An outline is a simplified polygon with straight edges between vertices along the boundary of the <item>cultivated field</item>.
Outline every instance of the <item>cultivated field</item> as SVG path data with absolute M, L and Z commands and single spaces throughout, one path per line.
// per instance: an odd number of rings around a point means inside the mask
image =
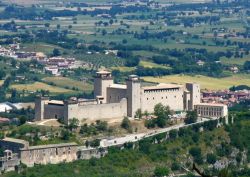
M 250 75 L 244 74 L 246 75 L 241 74 L 239 75 L 234 75 L 230 77 L 222 78 L 215 78 L 204 76 L 199 75 L 195 76 L 181 75 L 175 75 L 160 77 L 161 78 L 155 77 L 145 77 L 143 78 L 144 80 L 149 82 L 164 83 L 174 83 L 183 84 L 189 82 L 196 82 L 200 84 L 202 89 L 209 89 L 214 90 L 227 89 L 235 85 L 246 85 L 250 86 Z
M 243 64 L 247 61 L 250 61 L 250 56 L 246 56 L 248 57 L 240 58 L 235 58 L 231 59 L 223 58 L 220 60 L 223 64 L 228 65 L 245 65 Z
M 88 83 L 84 83 L 83 81 L 77 81 L 69 78 L 63 77 L 45 77 L 47 78 L 42 79 L 46 82 L 55 84 L 55 86 L 66 88 L 70 88 L 72 89 L 73 87 L 79 89 L 81 91 L 89 91 L 93 90 L 93 86 L 92 85 Z
M 72 93 L 75 91 L 71 90 L 62 88 L 54 86 L 49 85 L 44 83 L 38 82 L 34 82 L 36 83 L 28 84 L 14 84 L 10 87 L 19 91 L 23 91 L 23 90 L 31 92 L 35 92 L 44 89 L 42 90 L 47 90 L 51 93 Z
M 139 65 L 144 67 L 147 68 L 159 68 L 170 69 L 170 67 L 165 66 L 161 65 L 148 61 L 140 61 L 140 64 Z
M 24 51 L 31 52 L 42 52 L 48 55 L 48 54 L 52 54 L 52 53 L 54 49 L 54 48 L 61 49 L 59 50 L 63 51 L 63 49 L 57 46 L 49 44 L 38 42 L 34 42 L 36 43 L 32 43 L 28 44 L 26 43 L 21 46 Z

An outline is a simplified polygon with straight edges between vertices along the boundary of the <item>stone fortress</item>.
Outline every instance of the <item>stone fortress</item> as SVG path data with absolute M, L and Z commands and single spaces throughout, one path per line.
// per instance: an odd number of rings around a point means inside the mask
M 96 73 L 94 81 L 94 99 L 79 99 L 62 101 L 58 100 L 50 100 L 49 98 L 41 97 L 37 98 L 35 102 L 35 121 L 41 121 L 45 119 L 62 119 L 67 125 L 70 119 L 77 118 L 81 123 L 85 120 L 93 120 L 91 121 L 118 118 L 129 117 L 134 118 L 137 110 L 139 109 L 143 112 L 153 113 L 154 107 L 156 104 L 161 103 L 169 106 L 171 110 L 178 111 L 200 110 L 198 112 L 199 116 L 207 116 L 216 118 L 227 116 L 227 105 L 211 104 L 206 104 L 200 103 L 200 85 L 195 83 L 186 83 L 185 85 L 169 84 L 161 83 L 155 86 L 142 86 L 141 82 L 138 76 L 134 75 L 129 76 L 126 81 L 126 85 L 118 84 L 114 83 L 111 73 L 107 71 L 100 71 Z
M 226 105 L 216 104 L 200 103 L 200 85 L 195 83 L 186 83 L 185 85 L 169 84 L 160 84 L 153 86 L 142 86 L 139 77 L 135 75 L 130 75 L 126 81 L 126 85 L 114 84 L 113 79 L 110 72 L 104 71 L 96 72 L 94 83 L 94 93 L 95 99 L 77 99 L 64 101 L 56 100 L 51 100 L 48 98 L 40 97 L 35 100 L 35 120 L 40 121 L 48 119 L 63 119 L 66 124 L 68 124 L 70 119 L 77 118 L 80 122 L 87 119 L 94 120 L 92 121 L 106 119 L 119 118 L 122 120 L 124 116 L 134 118 L 137 110 L 139 109 L 143 112 L 148 111 L 149 113 L 153 113 L 155 104 L 161 103 L 164 105 L 168 105 L 173 111 L 183 111 L 196 110 L 200 117 L 217 119 L 221 117 L 227 117 L 228 112 Z M 108 153 L 107 146 L 103 146 L 102 148 L 88 148 L 81 146 L 79 146 L 75 143 L 68 143 L 34 146 L 30 146 L 28 142 L 24 140 L 9 138 L 0 139 L 0 146 L 4 151 L 4 157 L 0 158 L 0 171 L 12 171 L 22 163 L 30 167 L 34 166 L 36 164 L 56 164 L 64 162 L 71 162 L 80 159 L 89 159 L 92 157 L 99 158 Z M 122 144 L 117 143 L 117 140 L 111 140 L 112 144 L 108 146 L 122 146 Z M 134 135 L 136 136 L 131 136 L 134 140 L 138 140 L 140 135 Z

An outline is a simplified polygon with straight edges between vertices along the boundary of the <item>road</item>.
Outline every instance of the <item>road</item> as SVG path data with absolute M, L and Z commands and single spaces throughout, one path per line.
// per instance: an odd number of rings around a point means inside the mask
M 102 139 L 100 143 L 100 147 L 108 147 L 122 145 L 125 143 L 131 142 L 135 142 L 140 140 L 144 138 L 150 137 L 161 133 L 165 133 L 170 131 L 172 130 L 176 130 L 183 127 L 187 127 L 196 124 L 200 123 L 211 120 L 209 119 L 203 118 L 202 120 L 195 123 L 186 125 L 186 124 L 183 123 L 169 127 L 155 130 L 150 131 L 146 133 L 142 133 L 132 134 L 121 137 L 110 138 L 106 139 Z

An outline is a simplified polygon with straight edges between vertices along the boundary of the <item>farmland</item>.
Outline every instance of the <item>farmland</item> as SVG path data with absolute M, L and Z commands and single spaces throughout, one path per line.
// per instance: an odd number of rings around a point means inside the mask
M 79 90 L 80 91 L 84 91 L 88 92 L 92 90 L 93 90 L 93 86 L 90 84 L 86 82 L 74 80 L 69 78 L 63 77 L 47 77 L 42 80 L 49 83 L 53 83 L 55 86 L 65 88 L 75 88 Z
M 165 66 L 157 64 L 152 62 L 146 61 L 141 61 L 139 65 L 144 67 L 147 68 L 159 68 L 170 69 L 170 67 Z
M 7 74 L 5 78 L 10 76 L 11 70 L 15 70 L 18 76 L 28 76 L 23 84 L 10 82 L 10 88 L 19 91 L 25 90 L 32 92 L 41 89 L 48 90 L 53 94 L 68 93 L 77 94 L 81 92 L 90 93 L 93 89 L 92 75 L 98 70 L 106 70 L 113 71 L 117 78 L 116 82 L 123 82 L 128 74 L 136 74 L 151 82 L 175 82 L 180 83 L 197 81 L 201 83 L 203 88 L 214 89 L 224 89 L 234 85 L 249 85 L 248 71 L 244 65 L 250 58 L 250 39 L 246 25 L 246 21 L 243 17 L 243 11 L 240 10 L 245 4 L 223 3 L 217 6 L 209 0 L 196 0 L 192 1 L 182 0 L 169 1 L 157 0 L 158 3 L 141 1 L 138 5 L 134 2 L 101 0 L 71 0 L 66 2 L 42 0 L 34 1 L 13 0 L 2 2 L 23 4 L 25 7 L 15 7 L 8 9 L 5 3 L 0 11 L 4 17 L 0 19 L 1 29 L 0 40 L 5 46 L 14 41 L 9 41 L 19 35 L 20 51 L 31 52 L 42 52 L 49 57 L 55 56 L 72 57 L 78 60 L 76 66 L 69 69 L 61 69 L 60 78 L 44 72 L 44 68 L 32 68 L 30 73 L 23 73 L 18 69 L 25 60 L 21 60 L 16 66 L 11 66 L 11 60 L 4 60 L 0 66 Z M 232 66 L 236 66 L 238 70 L 237 75 L 231 70 Z M 85 83 L 79 81 L 83 78 L 89 80 Z M 246 14 L 246 20 L 250 18 Z M 206 2 L 205 7 L 201 4 Z M 31 61 L 30 67 L 34 66 Z M 232 12 L 227 9 L 232 8 Z M 57 54 L 53 53 L 57 49 Z
M 55 94 L 62 93 L 72 93 L 75 91 L 71 90 L 62 88 L 54 86 L 49 85 L 41 82 L 34 82 L 36 83 L 28 84 L 13 84 L 11 87 L 12 89 L 16 89 L 18 91 L 23 91 L 34 92 L 44 89 L 42 90 L 47 90 L 51 93 Z
M 250 86 L 250 75 L 234 75 L 230 77 L 222 78 L 215 78 L 204 76 L 198 75 L 194 76 L 184 75 L 170 75 L 172 76 L 155 77 L 145 77 L 143 78 L 145 81 L 158 83 L 162 82 L 163 83 L 173 83 L 184 84 L 190 82 L 195 82 L 201 84 L 201 87 L 202 89 L 219 90 L 227 89 L 233 86 L 242 85 L 246 85 Z

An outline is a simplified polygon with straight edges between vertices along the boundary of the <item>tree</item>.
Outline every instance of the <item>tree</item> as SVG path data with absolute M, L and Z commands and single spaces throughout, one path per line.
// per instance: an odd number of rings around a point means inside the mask
M 59 29 L 61 28 L 61 25 L 59 24 L 57 24 L 56 28 Z
M 0 139 L 4 139 L 5 137 L 5 133 L 4 132 L 0 132 Z
M 155 122 L 152 118 L 151 120 L 146 120 L 145 123 L 145 127 L 150 128 L 154 128 L 155 126 Z
M 211 153 L 210 153 L 208 154 L 207 155 L 207 162 L 210 164 L 214 164 L 216 161 L 216 155 L 215 155 Z
M 15 98 L 19 95 L 18 94 L 16 89 L 12 89 L 11 92 L 11 98 L 13 99 L 17 99 Z
M 107 32 L 104 28 L 102 31 L 102 35 L 104 36 L 108 33 Z
M 123 44 L 127 44 L 128 40 L 127 42 L 127 39 L 123 39 L 122 42 Z
M 157 118 L 155 122 L 157 125 L 158 126 L 162 128 L 165 127 L 169 118 L 169 116 L 171 113 L 170 108 L 168 106 L 164 106 L 160 103 L 156 105 L 155 104 L 154 111 L 154 115 L 158 117 Z
M 1 146 L 0 149 L 0 157 L 4 157 L 4 150 Z
M 63 129 L 61 133 L 61 136 L 63 140 L 69 140 L 70 138 L 70 132 L 67 130 Z
M 170 172 L 168 168 L 166 167 L 161 167 L 159 166 L 155 168 L 154 172 L 154 176 L 159 177 L 161 177 L 168 176 Z
M 249 71 L 250 71 L 250 61 L 246 61 L 244 64 L 244 70 Z
M 202 164 L 203 163 L 203 159 L 201 153 L 201 148 L 197 147 L 192 147 L 191 149 L 190 147 L 189 153 L 193 156 L 194 162 L 199 163 L 197 164 Z
M 160 103 L 156 105 L 155 104 L 154 111 L 154 115 L 158 117 L 156 118 L 162 118 L 169 119 L 169 115 L 171 114 L 170 109 L 168 106 L 164 106 Z
M 201 149 L 198 147 L 192 147 L 191 149 L 190 147 L 189 153 L 194 157 L 195 157 L 201 156 Z
M 181 165 L 177 162 L 173 162 L 171 166 L 171 170 L 173 171 L 177 171 L 181 169 Z
M 131 130 L 131 123 L 129 119 L 127 118 L 129 117 L 124 117 L 124 118 L 121 124 L 121 127 L 127 130 Z
M 226 169 L 222 169 L 219 173 L 218 177 L 233 177 L 233 176 L 229 170 L 227 169 L 229 168 L 224 168 Z
M 108 129 L 108 123 L 106 121 L 102 121 L 98 120 L 96 122 L 96 126 L 94 126 L 98 129 L 96 130 L 103 131 L 107 131 Z
M 20 125 L 22 125 L 26 123 L 27 119 L 25 116 L 21 116 L 19 119 L 20 123 Z
M 47 28 L 51 27 L 50 26 L 50 23 L 46 23 L 43 25 Z
M 163 128 L 167 125 L 167 123 L 166 119 L 162 118 L 157 118 L 155 122 L 156 123 L 158 127 Z
M 100 145 L 100 140 L 98 139 L 96 139 L 92 141 L 88 144 L 92 147 L 99 147 Z
M 11 66 L 14 68 L 16 68 L 17 62 L 15 59 L 12 59 L 11 62 Z
M 110 19 L 109 22 L 110 26 L 111 25 L 114 23 L 113 19 Z
M 177 130 L 170 130 L 169 133 L 169 138 L 172 139 L 172 140 L 177 138 L 178 132 Z
M 1 80 L 6 76 L 6 72 L 5 71 L 1 69 L 0 72 L 0 80 Z
M 198 118 L 198 115 L 196 111 L 188 111 L 186 117 L 187 118 L 183 121 L 187 124 L 191 124 L 196 122 Z
M 60 50 L 56 48 L 53 50 L 53 51 L 52 55 L 55 56 L 60 56 L 61 54 Z
M 68 127 L 71 131 L 77 129 L 79 125 L 79 120 L 75 118 L 71 119 L 70 118 Z
M 138 109 L 135 113 L 135 118 L 137 118 L 141 119 L 142 117 L 142 113 L 141 109 Z

